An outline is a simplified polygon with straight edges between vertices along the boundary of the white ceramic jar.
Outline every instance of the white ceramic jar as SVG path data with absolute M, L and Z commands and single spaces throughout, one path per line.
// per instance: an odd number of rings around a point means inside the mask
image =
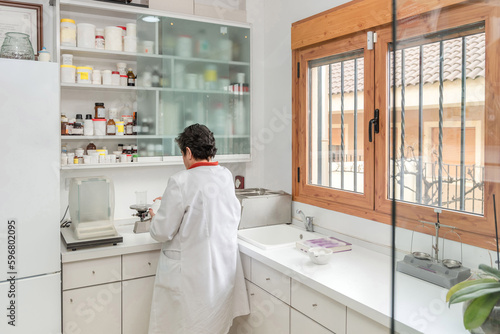
M 130 52 L 134 53 L 137 52 L 137 38 L 134 36 L 130 36 L 126 35 L 128 36 L 124 36 L 124 51 L 126 52 Z
M 95 42 L 96 30 L 95 25 L 87 23 L 78 23 L 77 26 L 77 46 L 80 48 L 90 48 L 94 49 L 95 47 Z
M 93 119 L 94 129 L 94 135 L 97 136 L 102 136 L 106 135 L 106 127 L 107 123 L 106 119 Z
M 76 26 L 75 21 L 71 19 L 63 18 L 60 22 L 60 42 L 61 46 L 70 46 L 75 47 L 76 45 Z

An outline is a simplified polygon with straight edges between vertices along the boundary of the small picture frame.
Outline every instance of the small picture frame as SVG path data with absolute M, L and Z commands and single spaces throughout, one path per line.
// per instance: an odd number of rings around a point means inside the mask
M 19 32 L 28 34 L 35 54 L 43 47 L 43 20 L 42 16 L 43 10 L 43 4 L 35 4 L 12 1 L 0 0 L 0 48 L 3 43 L 6 32 Z

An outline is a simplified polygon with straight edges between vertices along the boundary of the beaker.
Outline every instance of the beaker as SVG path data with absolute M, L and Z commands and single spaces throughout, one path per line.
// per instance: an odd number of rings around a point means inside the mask
M 136 204 L 139 205 L 146 205 L 147 203 L 147 191 L 135 191 L 136 197 Z

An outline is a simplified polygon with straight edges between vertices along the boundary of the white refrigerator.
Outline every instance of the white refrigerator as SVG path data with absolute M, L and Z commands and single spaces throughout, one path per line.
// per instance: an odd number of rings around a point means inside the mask
M 60 194 L 60 146 L 59 73 L 58 64 L 22 60 L 0 59 L 0 220 L 0 330 L 2 334 L 29 334 L 33 333 L 46 334 L 61 333 L 61 280 L 59 218 Z

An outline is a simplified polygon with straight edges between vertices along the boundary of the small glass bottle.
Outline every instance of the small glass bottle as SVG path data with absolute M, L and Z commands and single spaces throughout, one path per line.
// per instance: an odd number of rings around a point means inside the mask
M 135 86 L 135 82 L 136 78 L 135 74 L 133 72 L 132 68 L 129 68 L 127 74 L 127 86 Z
M 125 135 L 133 135 L 133 123 L 132 118 L 128 117 L 125 126 Z
M 137 121 L 137 112 L 134 112 L 133 115 L 133 135 L 137 135 L 140 131 Z
M 86 150 L 87 154 L 89 154 L 89 151 L 96 150 L 96 145 L 93 143 L 91 142 L 87 145 Z
M 65 114 L 61 114 L 61 135 L 68 135 L 68 119 Z
M 82 114 L 77 114 L 76 117 L 76 119 L 73 126 L 72 135 L 83 135 L 84 133 L 83 121 Z
M 113 118 L 111 117 L 110 117 L 107 123 L 106 130 L 106 135 L 116 135 L 116 124 Z
M 127 86 L 135 86 L 135 75 L 131 68 L 129 68 L 127 74 Z
M 100 103 L 95 103 L 95 119 L 105 119 L 105 114 L 106 110 L 104 106 L 104 103 L 102 103 L 98 102 Z

